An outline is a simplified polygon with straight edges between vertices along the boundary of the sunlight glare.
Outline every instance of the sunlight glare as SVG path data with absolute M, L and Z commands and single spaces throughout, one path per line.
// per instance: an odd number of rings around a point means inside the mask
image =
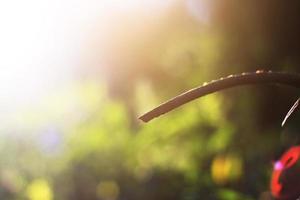
M 80 80 L 79 68 L 81 64 L 82 48 L 90 35 L 93 28 L 99 23 L 106 23 L 102 19 L 113 16 L 114 12 L 143 12 L 148 11 L 152 13 L 158 11 L 158 8 L 164 8 L 172 1 L 144 0 L 107 1 L 109 0 L 98 1 L 94 0 L 89 1 L 79 0 L 31 0 L 25 1 L 17 0 L 0 2 L 0 22 L 1 26 L 0 41 L 0 116 L 1 121 L 9 120 L 10 115 L 14 115 L 24 109 L 30 110 L 46 99 L 49 94 L 58 92 L 71 85 Z

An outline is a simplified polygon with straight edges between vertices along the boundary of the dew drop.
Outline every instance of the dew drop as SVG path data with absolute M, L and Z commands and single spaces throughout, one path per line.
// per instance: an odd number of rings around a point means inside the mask
M 264 70 L 258 70 L 257 69 L 256 74 L 264 73 Z

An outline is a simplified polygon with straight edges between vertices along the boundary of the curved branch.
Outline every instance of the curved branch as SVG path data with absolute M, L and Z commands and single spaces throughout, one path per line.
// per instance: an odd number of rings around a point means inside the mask
M 197 98 L 222 90 L 233 87 L 242 85 L 257 84 L 267 84 L 274 83 L 291 86 L 295 87 L 300 88 L 300 74 L 293 73 L 279 72 L 265 71 L 259 70 L 252 73 L 244 73 L 236 75 L 232 75 L 209 82 L 210 83 L 205 83 L 201 86 L 190 90 L 171 99 L 139 117 L 142 121 L 147 122 L 154 118 L 171 111 L 172 110 Z

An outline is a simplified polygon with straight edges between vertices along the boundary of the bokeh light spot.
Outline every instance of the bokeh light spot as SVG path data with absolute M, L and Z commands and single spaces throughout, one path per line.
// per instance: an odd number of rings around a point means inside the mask
M 219 155 L 215 157 L 212 163 L 211 170 L 213 181 L 217 184 L 223 185 L 229 182 L 233 182 L 238 180 L 241 177 L 242 173 L 242 162 L 241 158 L 235 155 L 227 154 L 229 155 Z
M 51 188 L 49 184 L 46 180 L 42 179 L 39 179 L 35 180 L 31 183 L 29 185 L 27 189 L 27 195 L 30 200 L 52 200 L 53 198 L 53 193 Z

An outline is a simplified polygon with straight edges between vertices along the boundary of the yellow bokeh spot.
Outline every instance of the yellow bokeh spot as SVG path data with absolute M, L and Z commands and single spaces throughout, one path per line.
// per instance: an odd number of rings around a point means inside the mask
M 53 198 L 53 193 L 51 188 L 49 184 L 46 180 L 42 179 L 39 179 L 35 180 L 31 183 L 29 185 L 27 189 L 27 195 L 30 200 L 52 200 Z
M 216 156 L 212 163 L 211 170 L 213 181 L 218 184 L 226 184 L 226 183 L 238 180 L 241 177 L 242 173 L 242 162 L 241 158 L 235 155 L 227 154 L 229 155 Z
M 114 181 L 101 181 L 97 187 L 97 196 L 102 199 L 105 200 L 116 200 L 118 198 L 119 194 L 119 188 L 118 184 Z

